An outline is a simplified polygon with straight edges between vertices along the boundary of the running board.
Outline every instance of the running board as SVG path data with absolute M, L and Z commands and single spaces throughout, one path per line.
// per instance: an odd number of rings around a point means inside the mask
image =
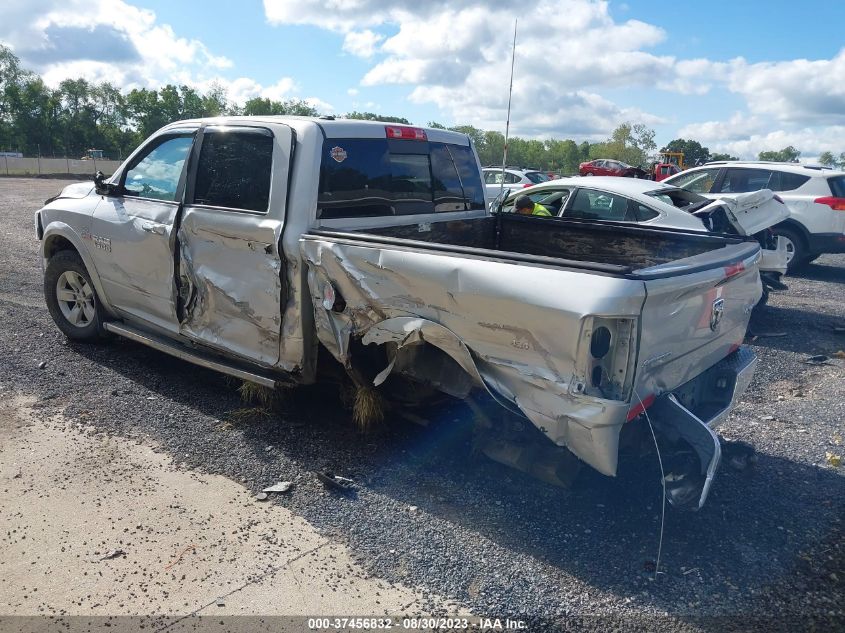
M 225 374 L 269 388 L 275 388 L 277 382 L 275 378 L 243 369 L 201 350 L 191 349 L 179 344 L 128 325 L 124 323 L 107 322 L 103 324 L 106 331 L 160 351 L 185 361 Z

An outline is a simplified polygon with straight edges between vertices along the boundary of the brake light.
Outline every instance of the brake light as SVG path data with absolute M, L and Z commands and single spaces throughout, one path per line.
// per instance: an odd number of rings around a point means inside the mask
M 385 127 L 387 138 L 426 141 L 427 137 L 425 129 L 407 126 L 398 126 L 390 125 Z
M 526 183 L 528 184 L 524 184 L 522 188 L 528 188 L 534 185 L 532 184 L 534 183 Z
M 814 200 L 815 203 L 829 206 L 831 209 L 839 211 L 845 211 L 845 198 L 830 196 L 828 197 L 821 197 Z
M 656 398 L 655 394 L 649 394 L 643 399 L 637 402 L 634 406 L 630 408 L 627 417 L 627 421 L 629 422 L 635 419 L 647 409 L 655 402 Z
M 745 270 L 745 266 L 744 262 L 739 262 L 725 267 L 724 272 L 726 279 L 730 278 L 739 274 Z

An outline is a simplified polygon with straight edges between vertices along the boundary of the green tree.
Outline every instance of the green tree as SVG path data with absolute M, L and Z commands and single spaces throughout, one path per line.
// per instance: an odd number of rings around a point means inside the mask
M 678 138 L 671 141 L 659 151 L 678 152 L 684 153 L 684 164 L 694 166 L 706 162 L 710 159 L 710 152 L 708 148 L 702 146 L 697 140 Z
M 758 155 L 758 160 L 762 161 L 785 162 L 797 162 L 801 152 L 796 149 L 792 146 L 788 146 L 778 151 L 761 151 Z
M 369 112 L 363 112 L 353 111 L 344 115 L 342 118 L 359 120 L 380 121 L 391 123 L 410 125 L 410 123 L 406 118 L 401 117 L 382 115 Z
M 710 155 L 709 160 L 712 161 L 735 161 L 739 160 L 738 157 L 733 156 L 727 153 L 715 153 Z
M 289 115 L 312 116 L 318 116 L 319 112 L 316 109 L 305 102 L 297 100 L 279 101 L 275 101 L 268 98 L 256 97 L 247 101 L 244 106 L 242 112 L 245 115 Z
M 590 145 L 589 152 L 590 159 L 604 158 L 615 159 L 636 166 L 644 166 L 648 160 L 648 155 L 657 147 L 654 141 L 655 131 L 642 124 L 633 124 L 625 122 L 619 125 L 613 132 L 610 138 L 606 142 Z

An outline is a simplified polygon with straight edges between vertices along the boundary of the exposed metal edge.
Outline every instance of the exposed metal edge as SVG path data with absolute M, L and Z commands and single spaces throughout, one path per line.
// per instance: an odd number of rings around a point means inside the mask
M 274 378 L 251 372 L 209 357 L 142 331 L 122 323 L 106 322 L 103 327 L 110 332 L 186 361 L 222 373 L 270 388 L 275 388 L 277 382 Z

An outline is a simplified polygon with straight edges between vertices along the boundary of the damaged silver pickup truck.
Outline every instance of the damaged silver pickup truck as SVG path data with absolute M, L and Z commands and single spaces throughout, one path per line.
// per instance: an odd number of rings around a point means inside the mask
M 757 359 L 741 344 L 752 308 L 761 296 L 758 244 L 745 238 L 660 229 L 492 214 L 486 209 L 480 164 L 467 136 L 450 131 L 358 121 L 288 117 L 233 117 L 172 123 L 152 136 L 108 179 L 68 186 L 36 213 L 48 309 L 60 329 L 71 338 L 90 341 L 110 332 L 228 374 L 269 387 L 316 382 L 326 359 L 339 364 L 358 387 L 388 391 L 397 377 L 470 400 L 485 399 L 518 417 L 550 448 L 577 457 L 605 475 L 615 475 L 623 429 L 652 426 L 665 450 L 690 457 L 665 475 L 667 496 L 674 505 L 699 507 L 704 503 L 720 460 L 720 444 L 712 428 L 724 419 L 751 379 Z M 503 461 L 517 462 L 492 448 L 487 453 Z M 540 462 L 530 450 L 521 459 Z

